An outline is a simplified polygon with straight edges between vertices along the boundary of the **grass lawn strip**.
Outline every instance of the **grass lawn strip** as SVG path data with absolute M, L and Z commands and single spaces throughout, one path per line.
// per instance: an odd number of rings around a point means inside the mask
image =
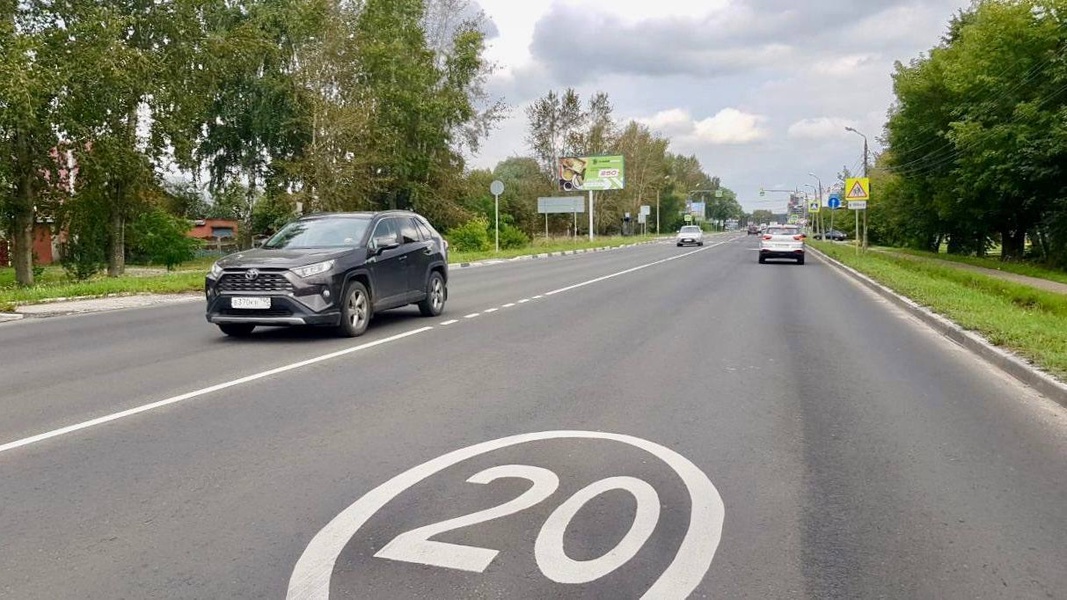
M 880 249 L 889 252 L 924 258 L 931 258 L 945 261 L 954 262 L 985 268 L 1067 284 L 1067 273 L 1057 270 L 1045 268 L 1030 263 L 1005 262 L 992 258 L 983 258 L 934 253 L 909 249 L 888 248 Z
M 14 270 L 10 268 L 0 268 L 0 312 L 11 312 L 18 304 L 30 304 L 59 299 L 77 299 L 148 293 L 168 293 L 199 292 L 203 290 L 204 277 L 214 260 L 201 258 L 182 265 L 172 272 L 153 274 L 143 274 L 152 270 L 130 264 L 131 274 L 116 278 L 108 278 L 102 275 L 80 282 L 71 282 L 60 266 L 47 266 L 36 279 L 38 285 L 22 288 L 15 285 Z M 490 259 L 504 259 L 527 255 L 603 247 L 614 247 L 650 241 L 656 236 L 603 238 L 590 242 L 586 240 L 575 242 L 564 239 L 538 243 L 525 248 L 493 252 L 452 252 L 449 257 L 451 265 Z

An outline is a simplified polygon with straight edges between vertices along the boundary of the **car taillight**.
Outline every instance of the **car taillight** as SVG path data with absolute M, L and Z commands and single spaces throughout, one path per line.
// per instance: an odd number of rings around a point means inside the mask
M 793 238 L 794 240 L 799 241 L 803 240 L 805 236 L 801 235 L 797 235 L 793 236 Z
M 765 240 L 771 240 L 772 238 L 772 236 L 770 235 L 764 235 L 762 239 Z

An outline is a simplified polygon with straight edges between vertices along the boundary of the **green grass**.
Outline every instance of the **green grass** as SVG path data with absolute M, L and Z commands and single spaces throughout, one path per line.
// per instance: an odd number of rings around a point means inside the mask
M 1050 292 L 941 264 L 935 259 L 875 252 L 857 254 L 853 248 L 829 243 L 811 242 L 812 246 L 916 302 L 970 330 L 978 332 L 992 343 L 1012 351 L 1062 379 L 1067 379 L 1067 295 Z
M 986 268 L 1005 272 L 1048 280 L 1067 284 L 1067 272 L 1046 267 L 1038 264 L 1027 262 L 1004 262 L 996 258 L 983 258 L 936 253 L 909 249 L 887 248 L 878 248 L 880 250 L 924 258 L 942 260 Z
M 16 305 L 38 303 L 59 298 L 92 297 L 146 293 L 202 292 L 204 276 L 216 258 L 206 257 L 184 263 L 171 272 L 164 272 L 163 267 L 150 265 L 129 265 L 129 271 L 124 277 L 110 278 L 100 274 L 84 282 L 72 282 L 60 266 L 45 267 L 33 286 L 25 288 L 16 287 L 13 268 L 0 268 L 0 312 L 13 310 Z M 496 252 L 451 253 L 449 261 L 453 264 L 496 258 L 513 258 L 517 256 L 577 249 L 609 246 L 613 247 L 652 240 L 656 236 L 636 236 L 632 237 L 609 237 L 599 238 L 591 243 L 586 239 L 576 242 L 568 238 L 539 239 L 526 248 Z
M 654 235 L 646 236 L 616 237 L 600 237 L 591 242 L 586 238 L 579 238 L 578 242 L 570 238 L 537 238 L 529 247 L 518 249 L 502 250 L 498 253 L 491 250 L 486 252 L 450 252 L 449 260 L 451 264 L 459 264 L 484 260 L 513 258 L 526 255 L 603 247 L 614 247 L 654 240 L 658 237 Z

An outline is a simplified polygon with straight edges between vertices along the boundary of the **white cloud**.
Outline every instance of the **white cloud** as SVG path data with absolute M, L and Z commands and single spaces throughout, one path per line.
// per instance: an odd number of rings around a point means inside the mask
M 768 118 L 761 115 L 746 113 L 734 108 L 725 108 L 713 117 L 695 123 L 695 137 L 700 141 L 716 145 L 737 144 L 745 144 L 761 140 L 767 137 L 768 132 L 760 127 Z
M 853 120 L 837 117 L 820 117 L 818 118 L 807 118 L 794 123 L 788 128 L 787 134 L 789 138 L 803 140 L 823 140 L 843 137 L 847 135 L 845 127 L 856 127 L 857 123 Z
M 735 108 L 726 108 L 719 111 L 716 115 L 697 121 L 686 110 L 675 108 L 656 113 L 651 117 L 634 119 L 660 134 L 667 136 L 683 147 L 697 147 L 711 145 L 726 145 L 745 144 L 765 139 L 769 133 L 760 126 L 767 120 L 765 116 L 743 112 Z
M 827 60 L 820 61 L 814 65 L 813 71 L 818 74 L 839 77 L 847 76 L 864 67 L 869 66 L 875 66 L 881 57 L 876 54 L 854 54 L 852 55 L 832 58 Z

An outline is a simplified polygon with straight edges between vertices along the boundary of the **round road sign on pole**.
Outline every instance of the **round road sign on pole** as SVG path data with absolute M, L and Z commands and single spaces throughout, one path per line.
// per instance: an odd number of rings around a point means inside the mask
M 498 180 L 494 180 L 490 186 L 490 192 L 495 196 L 495 251 L 499 253 L 499 195 L 503 193 L 504 189 L 504 185 L 502 181 Z

